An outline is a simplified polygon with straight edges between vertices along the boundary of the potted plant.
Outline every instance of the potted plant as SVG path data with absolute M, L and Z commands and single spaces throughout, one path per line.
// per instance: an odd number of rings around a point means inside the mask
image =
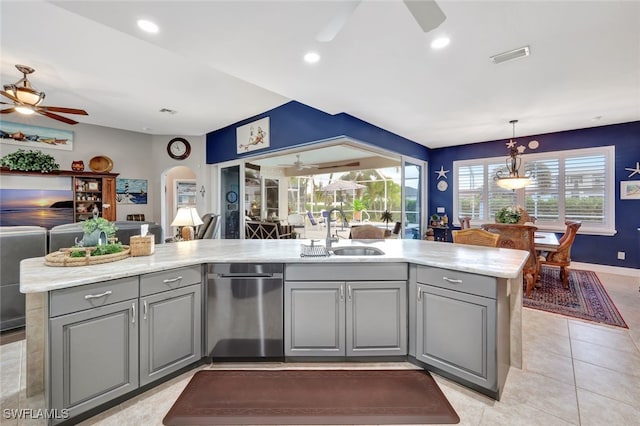
M 393 220 L 392 214 L 387 210 L 385 210 L 382 214 L 380 219 L 386 223 L 387 231 L 388 229 L 388 223 Z
M 431 225 L 434 226 L 439 226 L 440 220 L 440 216 L 437 214 L 432 214 L 431 217 Z
M 517 207 L 507 206 L 509 207 L 504 207 L 498 210 L 495 217 L 497 222 L 499 223 L 514 224 L 518 223 L 521 217 L 521 210 Z
M 8 168 L 11 170 L 28 171 L 39 171 L 42 173 L 48 173 L 55 170 L 59 170 L 60 166 L 51 155 L 42 153 L 41 151 L 35 150 L 29 150 L 19 149 L 14 152 L 6 155 L 0 158 L 0 166 Z
M 112 223 L 105 219 L 100 217 L 94 217 L 83 222 L 83 228 L 84 234 L 81 242 L 83 246 L 95 246 L 102 242 L 102 244 L 106 244 L 110 238 L 114 238 L 117 228 L 114 223 Z
M 360 199 L 354 199 L 352 205 L 353 211 L 354 211 L 353 215 L 353 219 L 356 221 L 361 221 L 362 219 L 362 212 L 365 208 L 365 206 L 364 202 Z

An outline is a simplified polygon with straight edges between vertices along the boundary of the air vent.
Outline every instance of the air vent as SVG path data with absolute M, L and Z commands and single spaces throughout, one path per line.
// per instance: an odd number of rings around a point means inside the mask
M 528 56 L 530 55 L 530 50 L 529 46 L 525 46 L 520 48 L 498 54 L 490 57 L 491 61 L 495 64 L 497 64 L 509 61 Z
M 162 113 L 167 113 L 173 115 L 177 113 L 177 111 L 166 108 L 163 108 L 158 111 Z

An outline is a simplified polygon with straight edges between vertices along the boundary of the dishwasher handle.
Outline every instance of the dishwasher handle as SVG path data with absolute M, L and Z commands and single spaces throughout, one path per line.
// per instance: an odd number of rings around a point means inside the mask
M 239 272 L 237 273 L 227 273 L 213 274 L 213 278 L 275 278 L 281 278 L 283 274 L 279 273 L 253 273 Z

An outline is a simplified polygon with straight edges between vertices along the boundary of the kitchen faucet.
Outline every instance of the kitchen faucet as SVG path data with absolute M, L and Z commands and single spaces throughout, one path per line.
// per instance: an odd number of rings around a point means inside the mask
M 330 210 L 329 210 L 326 221 L 327 226 L 326 249 L 328 250 L 330 249 L 333 242 L 338 242 L 338 238 L 332 238 L 331 233 L 331 213 L 335 211 L 337 211 L 341 214 L 342 218 L 343 221 L 346 222 L 346 218 L 345 214 L 342 209 L 338 208 L 334 208 Z

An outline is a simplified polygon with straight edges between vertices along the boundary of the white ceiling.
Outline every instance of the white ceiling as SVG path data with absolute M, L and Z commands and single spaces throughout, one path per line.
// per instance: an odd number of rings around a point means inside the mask
M 0 1 L 1 24 L 1 57 L 0 79 L 3 85 L 21 78 L 14 64 L 27 64 L 37 69 L 30 79 L 35 88 L 47 92 L 44 104 L 86 109 L 89 117 L 71 116 L 80 122 L 155 134 L 201 135 L 294 100 L 333 114 L 344 112 L 432 148 L 510 137 L 509 119 L 520 119 L 515 132 L 520 136 L 640 120 L 640 1 L 437 1 L 448 19 L 438 28 L 424 35 L 402 1 L 361 1 L 333 41 L 321 44 L 314 37 L 345 7 L 342 1 Z M 489 56 L 527 45 L 531 48 L 531 57 L 496 65 L 490 63 Z M 161 27 L 157 35 L 144 34 L 135 26 L 138 18 L 152 19 Z M 428 45 L 440 33 L 451 37 L 451 46 L 437 52 Z M 313 66 L 302 62 L 302 56 L 310 49 L 322 54 L 322 60 Z M 162 107 L 178 111 L 174 116 L 158 112 Z

